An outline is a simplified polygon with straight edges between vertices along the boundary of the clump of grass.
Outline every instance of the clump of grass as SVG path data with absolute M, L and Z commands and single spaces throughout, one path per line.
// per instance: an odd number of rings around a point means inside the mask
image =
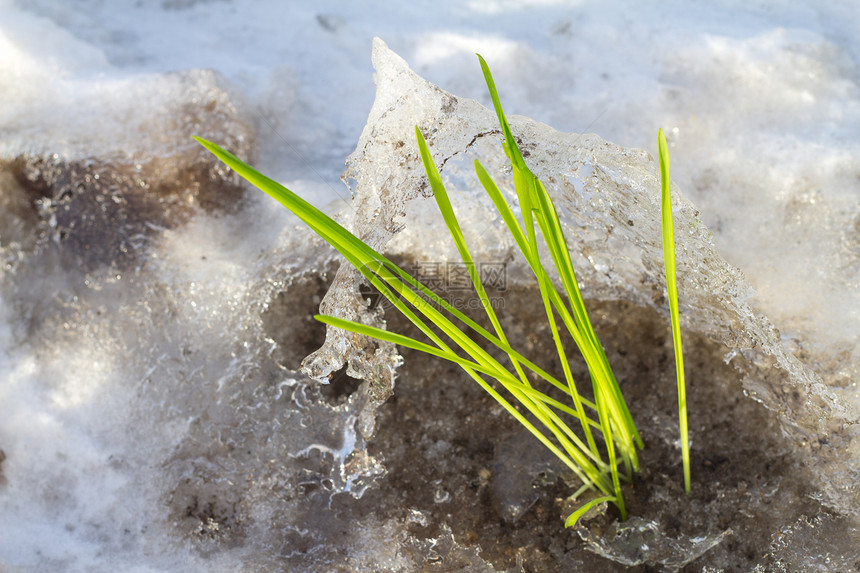
M 482 283 L 445 188 L 420 129 L 415 126 L 415 135 L 422 162 L 444 221 L 462 259 L 491 326 L 481 326 L 309 203 L 216 145 L 196 137 L 200 143 L 248 181 L 278 200 L 337 250 L 382 294 L 427 337 L 428 342 L 333 316 L 316 315 L 323 323 L 430 354 L 455 363 L 576 475 L 583 484 L 572 498 L 590 490 L 597 494 L 566 518 L 564 526 L 571 526 L 594 505 L 608 501 L 617 507 L 623 520 L 627 515 L 621 483 L 630 482 L 639 468 L 637 451 L 643 444 L 582 299 L 558 214 L 543 184 L 527 167 L 505 116 L 490 70 L 482 57 L 478 56 L 502 131 L 504 149 L 512 165 L 514 183 L 521 220 L 516 215 L 483 165 L 477 159 L 474 164 L 477 176 L 534 275 L 563 376 L 559 380 L 517 351 L 509 342 Z M 669 293 L 678 375 L 679 401 L 686 487 L 689 492 L 689 457 L 686 436 L 686 412 L 674 268 L 674 243 L 669 195 L 668 160 L 663 131 L 659 131 L 662 186 L 663 235 Z M 593 400 L 583 398 L 573 377 L 563 345 L 563 335 L 574 341 L 588 368 Z M 507 357 L 500 362 L 474 340 L 475 335 Z M 547 268 L 552 263 L 562 288 L 555 287 Z M 542 260 L 539 246 L 542 241 L 551 260 Z

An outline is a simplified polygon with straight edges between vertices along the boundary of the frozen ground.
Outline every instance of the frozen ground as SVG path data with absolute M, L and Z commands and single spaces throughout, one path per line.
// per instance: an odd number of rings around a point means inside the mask
M 516 570 L 609 569 L 638 561 L 675 567 L 693 539 L 716 540 L 688 570 L 851 570 L 860 564 L 857 535 L 860 293 L 860 16 L 852 3 L 626 3 L 473 1 L 418 4 L 309 2 L 0 0 L 0 500 L 0 569 L 12 571 Z M 594 299 L 608 351 L 634 387 L 643 433 L 651 436 L 652 486 L 638 485 L 639 521 L 615 536 L 611 519 L 578 533 L 560 530 L 558 501 L 568 493 L 547 461 L 531 460 L 540 476 L 516 467 L 526 450 L 516 429 L 487 408 L 486 419 L 454 406 L 483 398 L 454 373 L 407 354 L 392 398 L 378 409 L 367 388 L 342 371 L 322 388 L 298 372 L 299 361 L 322 344 L 323 332 L 310 321 L 338 266 L 330 252 L 260 193 L 248 192 L 187 139 L 193 132 L 223 144 L 298 192 L 357 223 L 340 176 L 345 158 L 356 148 L 374 101 L 371 37 L 379 36 L 420 75 L 455 95 L 488 104 L 474 51 L 490 61 L 507 111 L 530 117 L 563 132 L 588 132 L 623 147 L 655 151 L 658 126 L 669 134 L 675 182 L 713 234 L 714 253 L 740 269 L 758 294 L 746 301 L 744 277 L 734 273 L 719 286 L 691 278 L 687 322 L 695 355 L 690 367 L 696 487 L 689 503 L 675 501 L 673 444 L 661 442 L 672 416 L 655 397 L 672 384 L 653 283 L 630 281 L 637 268 L 615 267 L 595 249 L 607 227 L 570 221 L 588 231 L 578 244 L 585 288 Z M 406 176 L 356 157 L 359 202 L 375 200 L 360 183 Z M 428 246 L 412 230 L 391 245 L 403 260 L 425 262 Z M 522 305 L 514 273 L 507 298 L 515 328 L 535 312 Z M 603 241 L 620 246 L 628 235 L 620 231 Z M 738 351 L 727 368 L 723 343 Z M 764 328 L 757 313 L 765 314 L 780 331 Z M 396 363 L 388 354 L 367 369 Z M 646 220 L 647 206 L 625 206 Z M 642 543 L 660 547 L 643 556 Z

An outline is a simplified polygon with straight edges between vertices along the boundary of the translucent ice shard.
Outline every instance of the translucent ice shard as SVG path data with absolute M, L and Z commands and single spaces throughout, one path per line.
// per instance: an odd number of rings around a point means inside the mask
M 825 513 L 811 517 L 803 516 L 794 523 L 782 528 L 772 536 L 772 543 L 767 556 L 767 569 L 760 565 L 755 572 L 772 571 L 782 572 L 797 571 L 814 572 L 849 571 L 856 568 L 860 562 L 860 548 L 856 542 L 860 537 L 860 529 L 855 525 L 840 523 L 845 520 Z
M 689 538 L 685 537 L 671 539 L 661 532 L 658 524 L 638 517 L 633 517 L 622 523 L 614 522 L 608 531 L 595 535 L 586 528 L 577 528 L 580 535 L 592 551 L 616 562 L 629 566 L 646 564 L 654 566 L 661 565 L 671 571 L 675 571 L 696 560 L 731 534 L 731 529 L 721 533 Z
M 454 260 L 453 249 L 441 229 L 410 133 L 415 124 L 422 130 L 446 181 L 475 257 L 509 261 L 513 246 L 474 177 L 470 163 L 478 157 L 498 182 L 509 176 L 494 113 L 471 100 L 460 99 L 421 79 L 378 38 L 374 44 L 377 97 L 356 150 L 349 158 L 346 176 L 355 197 L 354 231 L 375 248 L 414 261 Z M 772 410 L 795 443 L 797 453 L 812 470 L 826 503 L 840 511 L 857 514 L 856 498 L 860 482 L 860 436 L 857 429 L 858 414 L 830 392 L 815 373 L 783 348 L 777 328 L 749 304 L 753 291 L 741 272 L 729 265 L 714 249 L 708 229 L 702 224 L 694 207 L 673 189 L 682 326 L 724 344 L 743 381 L 746 393 Z M 621 148 L 590 134 L 562 134 L 529 119 L 513 116 L 510 123 L 532 171 L 545 182 L 558 208 L 584 295 L 588 298 L 625 301 L 665 311 L 660 225 L 658 168 L 645 151 Z M 305 363 L 314 376 L 326 376 L 349 360 L 353 371 L 385 379 L 392 353 L 358 348 L 349 335 L 329 329 L 326 345 Z M 367 312 L 366 303 L 356 294 L 356 272 L 342 267 L 322 306 L 325 311 L 353 318 Z M 507 264 L 507 278 L 511 285 L 523 285 L 529 275 L 515 259 Z

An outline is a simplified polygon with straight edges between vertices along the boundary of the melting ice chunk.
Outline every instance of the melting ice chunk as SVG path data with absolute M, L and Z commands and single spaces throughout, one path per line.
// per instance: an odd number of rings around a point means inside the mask
M 470 163 L 478 158 L 497 181 L 504 181 L 508 169 L 494 113 L 472 100 L 456 98 L 419 77 L 378 38 L 374 43 L 377 96 L 355 152 L 349 156 L 345 179 L 352 181 L 355 204 L 354 232 L 375 248 L 416 260 L 455 260 L 453 248 L 440 226 L 411 133 L 415 124 L 422 130 L 444 177 L 474 257 L 484 260 L 506 260 L 513 246 L 474 176 Z M 682 327 L 710 336 L 744 358 L 731 361 L 742 377 L 746 393 L 773 411 L 794 441 L 797 455 L 811 468 L 828 505 L 841 512 L 860 515 L 855 499 L 860 493 L 860 432 L 856 431 L 859 413 L 831 392 L 817 375 L 786 350 L 775 327 L 749 303 L 754 292 L 740 271 L 728 264 L 713 247 L 710 233 L 678 188 L 673 190 Z M 659 169 L 645 151 L 621 148 L 590 134 L 564 134 L 526 118 L 514 116 L 508 119 L 532 171 L 545 183 L 558 210 L 585 298 L 626 301 L 665 310 L 659 202 Z M 326 376 L 347 361 L 360 377 L 373 377 L 383 389 L 389 378 L 381 374 L 391 362 L 391 352 L 356 348 L 349 335 L 330 328 L 325 346 L 305 363 L 313 376 Z M 358 279 L 355 270 L 342 267 L 323 303 L 326 312 L 351 318 L 367 314 L 355 293 Z M 528 280 L 528 272 L 515 262 L 508 265 L 508 279 L 513 285 Z

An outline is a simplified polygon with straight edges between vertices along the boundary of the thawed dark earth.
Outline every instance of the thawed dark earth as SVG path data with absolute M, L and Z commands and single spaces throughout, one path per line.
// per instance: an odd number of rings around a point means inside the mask
M 559 210 L 589 310 L 645 442 L 641 473 L 626 490 L 631 518 L 622 523 L 611 508 L 570 531 L 562 528 L 566 497 L 579 486 L 490 398 L 453 365 L 324 328 L 311 317 L 320 311 L 411 332 L 403 318 L 369 305 L 355 273 L 299 222 L 244 185 L 189 138 L 195 133 L 253 161 L 255 125 L 225 80 L 207 71 L 189 71 L 125 84 L 152 112 L 120 138 L 100 142 L 32 138 L 28 147 L 2 149 L 0 160 L 0 289 L 5 372 L 0 399 L 16 436 L 0 433 L 0 536 L 6 539 L 3 571 L 860 571 L 858 409 L 830 386 L 849 367 L 792 351 L 769 320 L 749 304 L 753 288 L 716 251 L 695 207 L 674 189 L 682 320 L 688 369 L 694 491 L 683 495 L 676 421 L 675 381 L 662 266 L 657 165 L 645 151 L 621 148 L 592 135 L 563 134 L 523 117 L 511 121 L 532 170 L 546 183 Z M 346 225 L 409 269 L 457 259 L 423 177 L 412 128 L 420 126 L 442 171 L 476 259 L 504 266 L 504 282 L 494 284 L 506 330 L 525 355 L 559 372 L 536 290 L 470 167 L 478 157 L 498 182 L 509 178 L 494 114 L 474 101 L 457 98 L 422 80 L 379 40 L 374 45 L 377 97 L 345 175 L 355 198 L 338 215 Z M 583 363 L 573 361 L 575 379 L 588 379 Z M 98 93 L 91 102 L 74 102 L 96 116 Z

